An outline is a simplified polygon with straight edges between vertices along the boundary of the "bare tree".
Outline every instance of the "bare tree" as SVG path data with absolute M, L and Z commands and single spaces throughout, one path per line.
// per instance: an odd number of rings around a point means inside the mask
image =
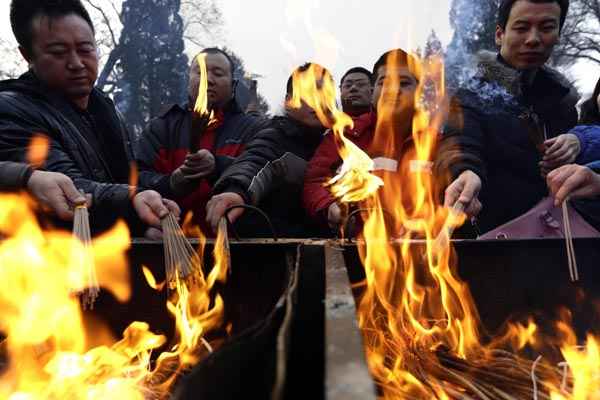
M 0 80 L 16 78 L 27 70 L 26 63 L 19 52 L 16 44 L 4 38 L 0 38 L 0 52 L 3 56 L 3 60 L 0 66 Z
M 186 50 L 190 56 L 195 55 L 195 53 L 217 41 L 222 41 L 224 35 L 222 27 L 224 25 L 222 13 L 216 4 L 214 0 L 181 0 L 181 6 L 180 13 L 184 22 L 184 40 L 186 43 Z
M 150 117 L 158 114 L 160 109 L 167 103 L 179 102 L 185 97 L 187 78 L 187 53 L 194 51 L 194 47 L 204 46 L 221 33 L 222 16 L 214 0 L 83 0 L 94 20 L 101 64 L 97 85 L 112 97 L 124 114 L 132 130 L 139 133 Z
M 555 47 L 552 58 L 552 63 L 557 66 L 564 66 L 569 67 L 579 61 L 586 60 L 600 65 L 600 0 L 571 0 L 570 10 L 563 29 L 559 45 Z

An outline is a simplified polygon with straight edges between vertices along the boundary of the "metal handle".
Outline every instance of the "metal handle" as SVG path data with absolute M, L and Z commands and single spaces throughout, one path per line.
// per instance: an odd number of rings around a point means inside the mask
M 276 241 L 278 240 L 278 236 L 274 227 L 269 217 L 264 211 L 257 207 L 250 205 L 245 204 L 241 205 L 235 205 L 230 207 L 226 209 L 224 215 L 227 221 L 228 225 L 231 229 L 234 236 L 236 240 L 240 240 L 239 236 L 233 225 L 229 219 L 228 214 L 232 210 L 241 208 L 244 209 L 248 209 L 256 212 L 262 216 L 266 221 L 272 234 L 273 240 Z

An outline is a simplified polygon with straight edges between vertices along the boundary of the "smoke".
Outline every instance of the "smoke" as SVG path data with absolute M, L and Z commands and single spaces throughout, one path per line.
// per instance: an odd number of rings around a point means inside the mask
M 450 11 L 450 23 L 455 32 L 447 50 L 446 62 L 451 73 L 447 75 L 451 77 L 450 86 L 457 86 L 466 79 L 470 78 L 475 71 L 473 56 L 482 50 L 496 51 L 496 46 L 494 37 L 498 0 L 453 0 Z

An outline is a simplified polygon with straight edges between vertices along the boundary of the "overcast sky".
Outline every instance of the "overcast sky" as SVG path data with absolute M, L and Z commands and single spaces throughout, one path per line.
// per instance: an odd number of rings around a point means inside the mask
M 275 110 L 282 102 L 286 80 L 294 67 L 306 61 L 315 61 L 330 69 L 337 79 L 349 68 L 359 65 L 370 69 L 380 54 L 394 47 L 413 48 L 423 43 L 433 27 L 446 45 L 452 36 L 448 20 L 449 0 L 369 0 L 299 0 L 243 1 L 219 0 L 226 20 L 227 38 L 233 50 L 244 59 L 249 69 L 266 77 L 258 81 L 260 90 L 267 98 Z
M 245 61 L 247 69 L 265 77 L 259 80 L 259 90 L 269 101 L 273 111 L 277 111 L 282 103 L 285 83 L 292 69 L 305 61 L 316 61 L 330 69 L 336 78 L 340 77 L 347 68 L 360 65 L 370 69 L 380 54 L 389 49 L 396 47 L 408 49 L 422 46 L 433 28 L 445 46 L 453 36 L 448 17 L 450 0 L 227 0 L 216 0 L 222 9 L 225 21 L 224 34 L 224 43 L 211 43 L 220 46 L 224 44 L 231 48 Z M 590 93 L 600 75 L 600 68 L 596 66 L 582 65 L 575 69 L 579 88 L 585 93 Z M 0 0 L 0 34 L 3 39 L 13 41 L 8 15 L 10 0 Z

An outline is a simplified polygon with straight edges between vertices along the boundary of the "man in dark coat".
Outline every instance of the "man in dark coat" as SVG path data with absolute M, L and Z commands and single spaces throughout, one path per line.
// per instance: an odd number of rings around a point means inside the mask
M 137 188 L 130 186 L 130 162 L 133 158 L 128 134 L 111 100 L 93 85 L 97 77 L 98 61 L 93 27 L 89 15 L 79 0 L 65 0 L 59 3 L 37 0 L 14 0 L 11 4 L 11 24 L 21 52 L 30 65 L 29 71 L 17 79 L 0 82 L 0 160 L 26 162 L 27 150 L 33 137 L 39 134 L 48 140 L 49 150 L 42 166 L 45 170 L 66 174 L 77 187 L 91 197 L 91 224 L 94 232 L 110 228 L 120 216 L 128 221 L 134 235 L 144 233 L 146 229 L 130 200 Z M 141 201 L 161 204 L 159 212 L 161 216 L 168 212 L 157 192 L 145 191 L 137 195 Z
M 189 72 L 188 103 L 183 105 L 172 105 L 150 123 L 135 146 L 138 165 L 140 169 L 140 184 L 157 191 L 164 196 L 175 199 L 185 211 L 189 210 L 193 212 L 193 221 L 202 227 L 204 232 L 208 233 L 205 225 L 205 209 L 214 183 L 264 123 L 261 119 L 248 115 L 241 111 L 234 96 L 236 83 L 233 76 L 234 64 L 226 52 L 216 48 L 208 48 L 198 54 L 205 55 L 207 75 L 207 95 L 208 109 L 214 113 L 214 119 L 205 127 L 193 108 L 199 93 L 200 71 L 196 56 L 192 62 Z
M 325 128 L 314 110 L 303 101 L 300 108 L 293 107 L 291 101 L 294 95 L 294 79 L 301 79 L 307 76 L 318 81 L 316 86 L 321 86 L 324 79 L 332 80 L 330 73 L 318 64 L 307 63 L 297 69 L 287 81 L 285 115 L 273 119 L 270 127 L 260 131 L 246 149 L 225 172 L 216 184 L 214 190 L 215 195 L 207 205 L 207 220 L 215 228 L 228 207 L 247 204 L 260 207 L 270 218 L 276 230 L 280 235 L 288 237 L 303 237 L 312 236 L 315 232 L 302 207 L 301 197 L 305 167 L 323 138 Z M 245 235 L 258 236 L 267 235 L 268 229 L 264 229 L 265 223 L 255 219 L 253 213 L 241 219 L 238 228 Z M 236 208 L 228 214 L 230 220 L 235 221 L 245 210 Z
M 445 191 L 445 205 L 451 207 L 460 201 L 470 217 L 478 214 L 480 230 L 486 232 L 526 212 L 549 193 L 543 176 L 556 167 L 546 156 L 552 143 L 551 138 L 566 132 L 577 123 L 576 94 L 563 76 L 545 66 L 558 39 L 568 10 L 568 2 L 563 0 L 534 1 L 530 0 L 504 0 L 500 6 L 496 40 L 500 48 L 499 54 L 483 52 L 478 55 L 477 75 L 460 88 L 456 97 L 460 106 L 451 111 L 450 120 L 441 145 L 438 162 L 441 171 L 448 172 L 453 180 Z

